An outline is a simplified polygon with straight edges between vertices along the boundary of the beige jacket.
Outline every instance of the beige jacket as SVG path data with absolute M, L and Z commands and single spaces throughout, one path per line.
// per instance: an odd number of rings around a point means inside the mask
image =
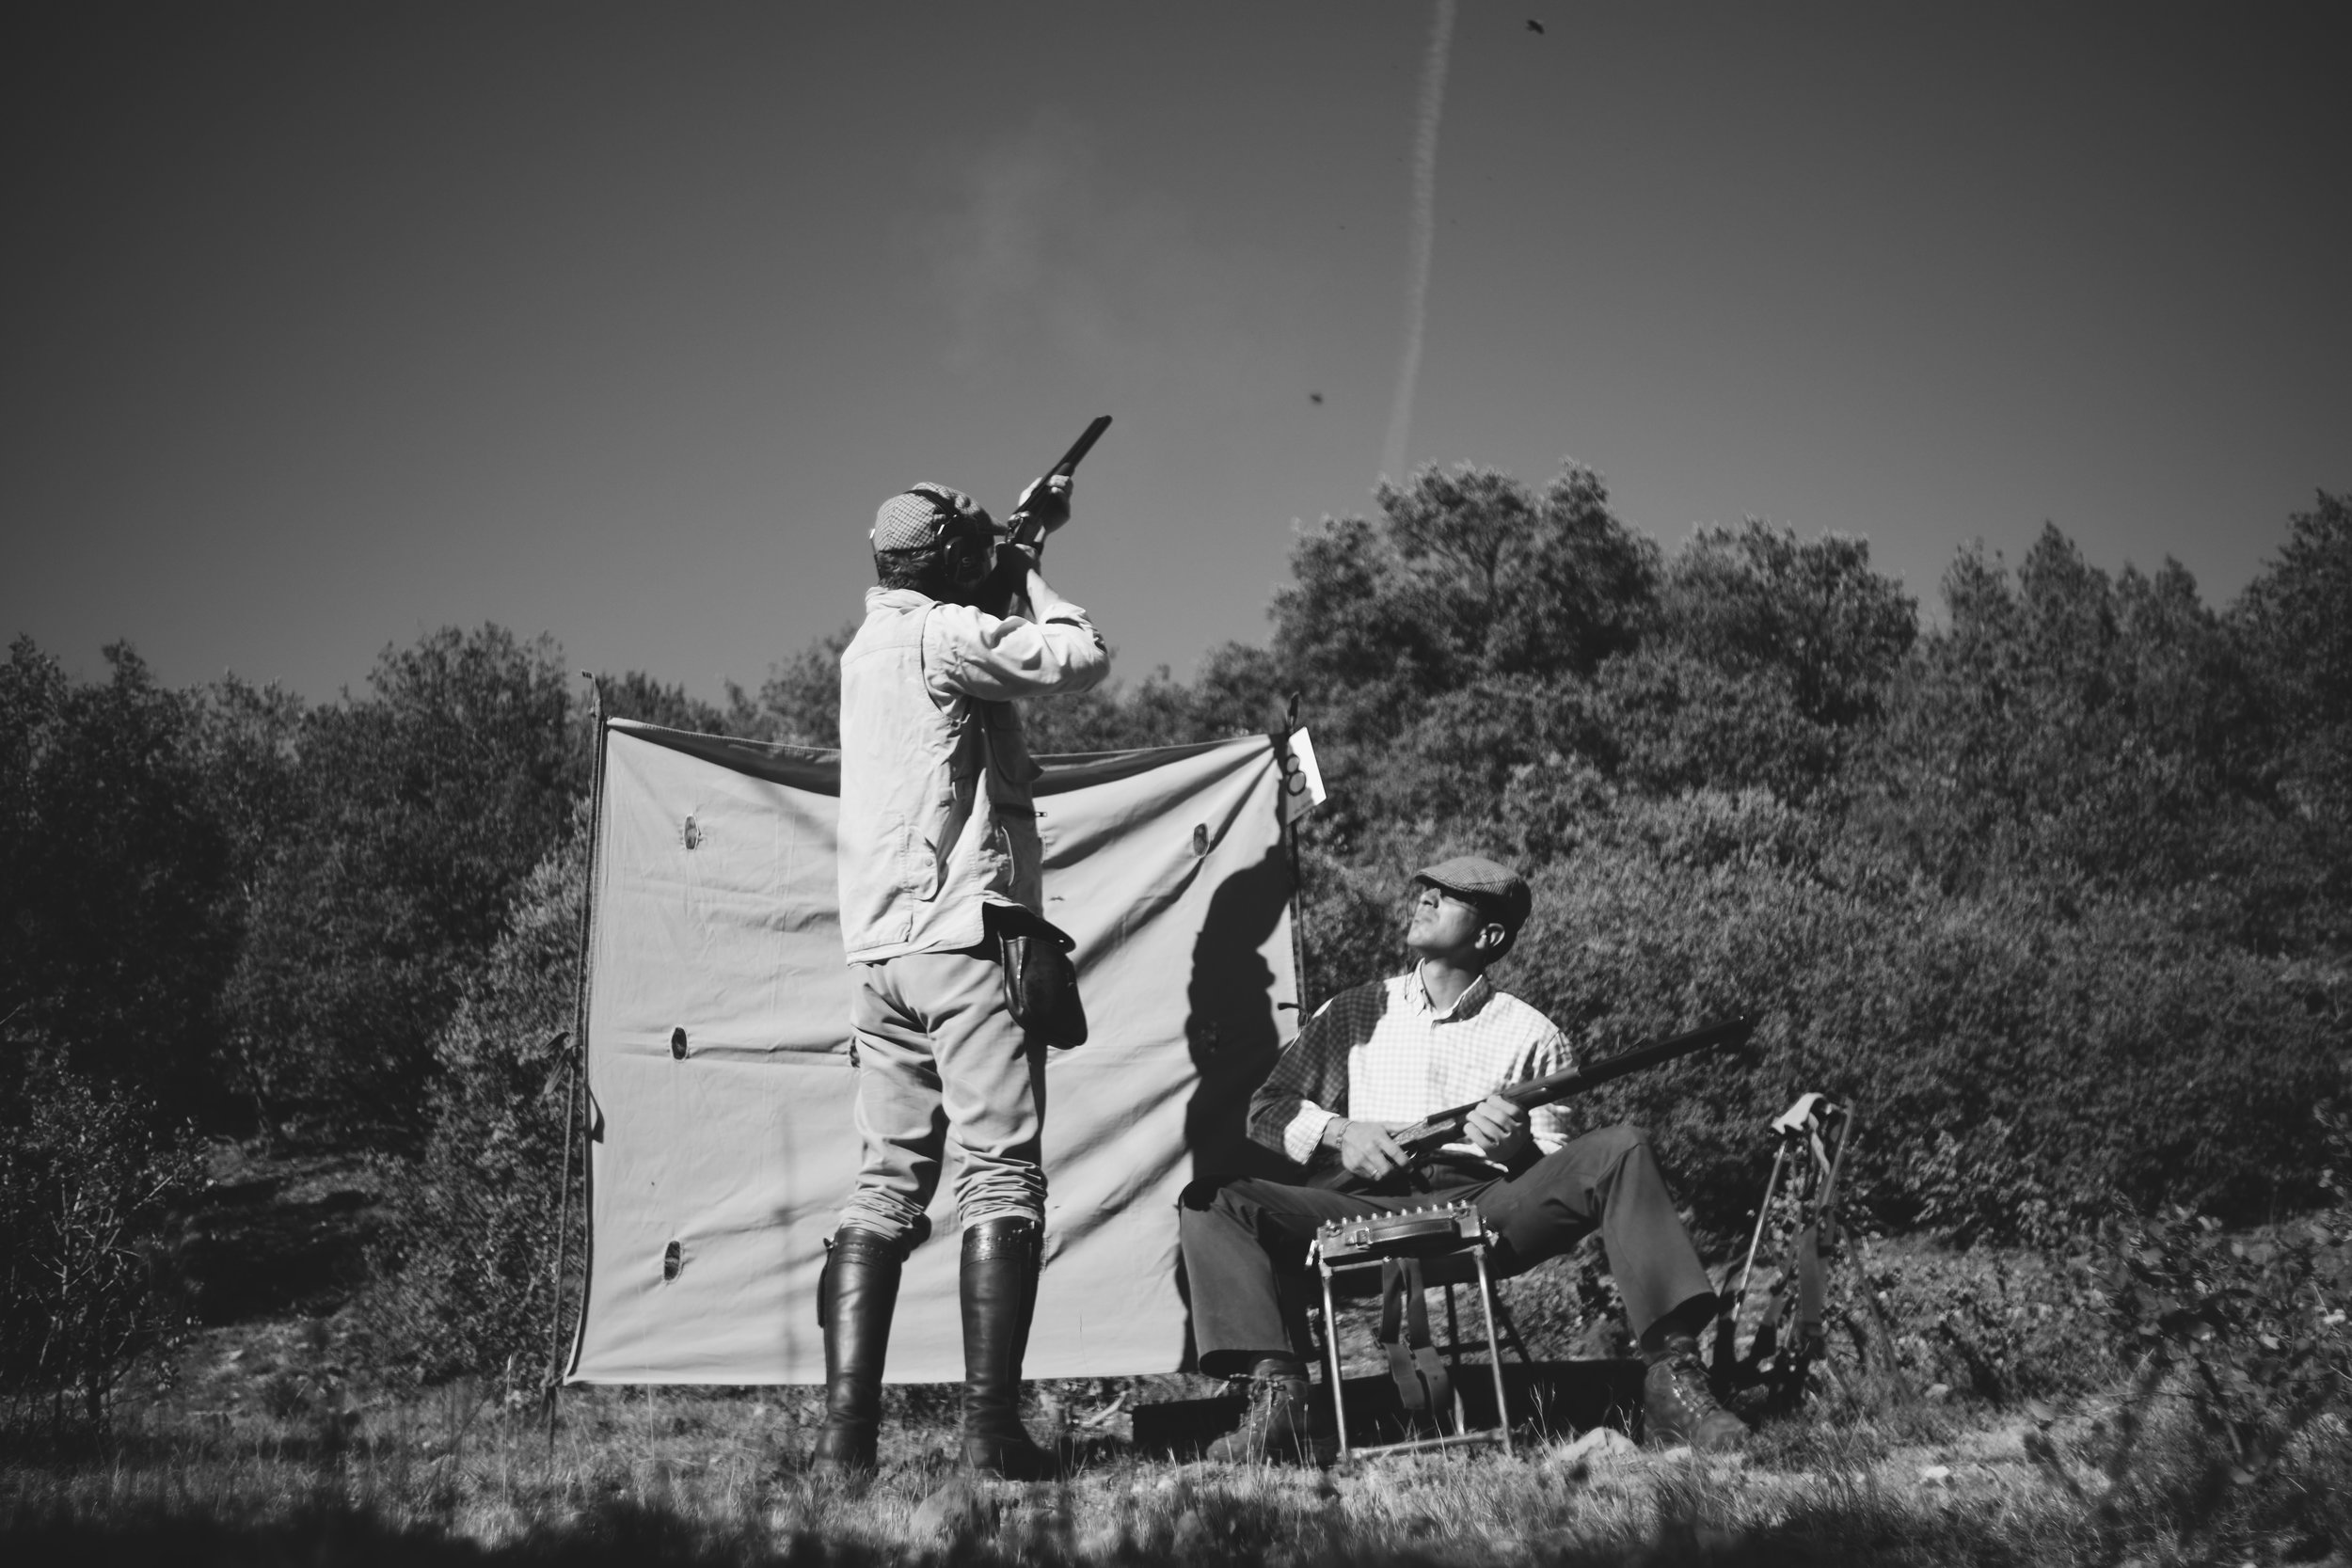
M 1013 698 L 1090 689 L 1108 674 L 1108 652 L 1081 608 L 1058 598 L 1039 610 L 1039 620 L 996 617 L 968 606 L 940 603 L 914 591 L 874 588 L 866 594 L 866 617 L 841 659 L 841 787 L 838 837 L 839 904 L 848 961 L 871 962 L 906 954 L 967 949 L 983 941 L 982 908 L 993 902 L 1041 910 L 1041 850 L 1029 786 L 1039 772 L 1026 752 Z

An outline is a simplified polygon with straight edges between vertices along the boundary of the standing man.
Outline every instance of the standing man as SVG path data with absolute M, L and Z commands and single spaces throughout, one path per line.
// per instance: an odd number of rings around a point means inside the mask
M 827 1413 L 814 1456 L 818 1467 L 849 1471 L 874 1467 L 885 1350 L 903 1259 L 930 1232 L 926 1216 L 946 1148 L 956 1153 L 955 1196 L 962 1229 L 960 1289 L 966 1375 L 961 1407 L 965 1460 L 977 1471 L 1032 1479 L 1052 1468 L 1018 1419 L 1019 1384 L 1041 1255 L 1045 1181 L 1040 1162 L 1044 1095 L 1042 1053 L 1009 1012 L 997 937 L 1041 928 L 1041 852 L 1030 789 L 1034 777 L 1014 699 L 1092 689 L 1107 674 L 1107 651 L 1084 611 L 1051 590 L 1030 553 L 1002 543 L 992 517 L 964 494 L 926 483 L 882 503 L 871 534 L 879 585 L 866 592 L 866 618 L 841 657 L 839 904 L 851 986 L 862 1170 L 829 1248 L 818 1294 L 827 1361 Z M 1001 549 L 1015 553 L 1028 614 L 996 615 L 976 606 Z M 1069 518 L 1069 480 L 1058 477 L 1022 498 L 1049 532 Z
M 1565 1038 L 1543 1014 L 1491 984 L 1485 972 L 1508 953 L 1532 904 L 1527 883 L 1515 872 L 1483 857 L 1460 856 L 1417 873 L 1406 944 L 1419 958 L 1411 973 L 1340 994 L 1311 1020 L 1251 1100 L 1250 1136 L 1318 1174 L 1343 1169 L 1351 1180 L 1337 1190 L 1245 1179 L 1186 1192 L 1180 1224 L 1200 1370 L 1214 1376 L 1250 1376 L 1251 1401 L 1241 1426 L 1211 1448 L 1211 1458 L 1251 1461 L 1312 1453 L 1324 1428 L 1305 1378 L 1309 1346 L 1302 1291 L 1309 1242 L 1324 1222 L 1429 1204 L 1471 1201 L 1496 1236 L 1500 1266 L 1512 1273 L 1563 1253 L 1597 1227 L 1647 1367 L 1645 1419 L 1651 1438 L 1716 1450 L 1742 1443 L 1747 1429 L 1708 1393 L 1696 1338 L 1713 1315 L 1716 1297 L 1641 1130 L 1622 1124 L 1572 1138 L 1565 1107 L 1519 1108 L 1497 1090 L 1573 1066 Z M 1391 1134 L 1435 1112 L 1483 1097 L 1460 1142 L 1417 1168 Z

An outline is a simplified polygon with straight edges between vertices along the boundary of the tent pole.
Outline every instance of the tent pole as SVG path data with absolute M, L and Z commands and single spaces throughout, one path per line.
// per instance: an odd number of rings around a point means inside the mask
M 1300 694 L 1295 691 L 1288 695 L 1278 749 L 1278 766 L 1282 777 L 1281 828 L 1291 879 L 1291 917 L 1296 1006 L 1302 1026 L 1308 1015 L 1310 989 L 1303 940 L 1303 880 L 1296 821 L 1290 810 L 1289 792 L 1292 779 L 1300 771 L 1290 751 L 1290 736 L 1296 731 Z
M 592 691 L 591 778 L 587 852 L 583 868 L 572 1044 L 571 1081 L 566 1097 L 564 1150 L 556 1225 L 558 1244 L 551 1290 L 550 1354 L 546 1388 L 547 1438 L 552 1445 L 563 1367 L 563 1324 L 573 1179 L 575 1132 L 583 1129 L 586 1117 L 587 1018 L 595 878 L 600 823 L 606 742 L 604 699 L 600 682 L 593 673 L 582 671 Z M 581 1159 L 586 1158 L 586 1139 L 580 1138 Z
M 573 1051 L 566 1051 L 564 1099 L 565 1120 L 561 1183 L 556 1210 L 557 1251 L 551 1286 L 550 1363 L 545 1389 L 546 1433 L 551 1449 L 554 1437 L 557 1395 L 560 1386 L 561 1330 L 564 1281 L 567 1261 L 568 1222 L 574 1134 L 579 1118 L 576 1109 L 580 1086 L 580 1068 Z M 559 1046 L 574 1045 L 568 1035 L 559 1037 Z

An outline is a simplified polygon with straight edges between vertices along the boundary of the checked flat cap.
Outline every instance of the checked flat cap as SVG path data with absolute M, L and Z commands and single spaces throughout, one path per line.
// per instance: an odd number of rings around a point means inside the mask
M 994 528 L 988 512 L 964 493 L 926 482 L 886 499 L 878 510 L 869 536 L 874 549 L 886 552 L 927 548 L 937 542 L 943 530 L 960 521 L 983 532 Z
M 1429 883 L 1475 904 L 1515 932 L 1527 917 L 1532 906 L 1532 896 L 1526 881 L 1517 871 L 1484 857 L 1461 854 L 1416 871 L 1411 880 L 1416 883 Z

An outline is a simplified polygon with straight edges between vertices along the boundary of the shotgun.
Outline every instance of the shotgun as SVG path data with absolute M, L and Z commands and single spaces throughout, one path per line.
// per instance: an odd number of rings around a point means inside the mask
M 1042 541 L 1045 531 L 1038 507 L 1044 495 L 1047 482 L 1054 478 L 1071 478 L 1078 465 L 1112 422 L 1111 415 L 1097 416 L 1059 461 L 1048 469 L 1025 494 L 1026 499 L 1010 514 L 1006 524 L 1009 542 L 1034 550 Z
M 1501 1090 L 1502 1096 L 1526 1110 L 1579 1095 L 1609 1081 L 1705 1051 L 1745 1044 L 1756 1027 L 1754 1016 L 1743 1012 L 1687 1033 L 1637 1046 L 1586 1066 L 1532 1079 Z M 1459 1141 L 1469 1116 L 1482 1101 L 1474 1101 L 1433 1113 L 1414 1124 L 1391 1133 L 1394 1141 L 1418 1159 L 1449 1143 Z
M 1044 501 L 1048 481 L 1056 477 L 1069 478 L 1113 420 L 1109 415 L 1097 416 L 1062 457 L 1025 492 L 1023 500 L 1008 517 L 1000 543 L 1035 555 L 1041 551 L 1046 532 Z M 974 599 L 989 614 L 1009 615 L 1022 601 L 1025 583 L 1025 568 L 1017 550 L 1000 547 L 995 566 Z

